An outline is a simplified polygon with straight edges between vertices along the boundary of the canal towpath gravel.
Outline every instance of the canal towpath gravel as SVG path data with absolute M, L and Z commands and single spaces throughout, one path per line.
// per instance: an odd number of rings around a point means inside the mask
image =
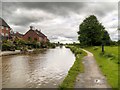
M 110 87 L 107 82 L 105 76 L 103 76 L 98 66 L 94 57 L 92 53 L 84 49 L 81 49 L 87 53 L 87 57 L 86 55 L 83 59 L 83 62 L 82 62 L 84 65 L 84 73 L 81 73 L 77 76 L 75 84 L 75 88 L 107 88 L 105 89 L 109 88 L 110 88 Z

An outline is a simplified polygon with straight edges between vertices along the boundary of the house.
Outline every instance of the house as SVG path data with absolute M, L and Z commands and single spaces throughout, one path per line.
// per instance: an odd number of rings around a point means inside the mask
M 14 35 L 15 35 L 15 37 L 20 38 L 24 37 L 22 36 L 24 35 L 18 32 L 17 31 Z
M 1 18 L 0 19 L 0 36 L 4 37 L 2 38 L 8 38 L 6 39 L 10 38 L 10 33 L 11 29 L 9 25 Z
M 14 33 L 13 31 L 10 35 L 11 40 L 13 41 L 17 38 L 22 39 L 23 38 L 23 34 L 22 34 L 18 32 Z
M 33 30 L 33 28 L 34 27 L 30 26 L 30 30 L 26 32 L 23 36 L 23 38 L 24 40 L 33 42 L 33 41 L 45 43 L 49 41 L 47 37 L 48 36 L 46 36 L 40 31 L 36 29 L 37 30 Z

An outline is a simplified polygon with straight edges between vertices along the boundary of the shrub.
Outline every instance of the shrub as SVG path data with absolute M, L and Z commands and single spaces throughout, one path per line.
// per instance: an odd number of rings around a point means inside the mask
M 2 51 L 15 51 L 15 46 L 14 45 L 6 44 L 8 43 L 3 43 L 2 46 Z
M 10 49 L 10 45 L 5 43 L 6 44 L 2 44 L 2 51 L 6 51 Z

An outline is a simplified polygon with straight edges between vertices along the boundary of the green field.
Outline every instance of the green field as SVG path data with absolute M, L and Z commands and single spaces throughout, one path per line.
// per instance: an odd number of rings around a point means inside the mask
M 98 65 L 99 65 L 100 68 L 104 76 L 106 77 L 109 84 L 112 88 L 118 88 L 118 65 L 120 64 L 120 60 L 118 60 L 118 46 L 105 46 L 105 53 L 101 53 L 101 47 L 100 46 L 96 46 L 94 47 L 90 47 L 84 48 L 87 50 L 93 53 Z
M 63 81 L 59 87 L 61 90 L 68 88 L 74 88 L 76 78 L 79 73 L 84 72 L 84 67 L 82 62 L 82 58 L 86 55 L 88 55 L 86 53 L 79 48 L 78 48 L 75 46 L 67 46 L 68 49 L 69 47 L 74 54 L 75 54 L 76 58 L 76 59 L 73 65 L 68 72 L 68 74 Z

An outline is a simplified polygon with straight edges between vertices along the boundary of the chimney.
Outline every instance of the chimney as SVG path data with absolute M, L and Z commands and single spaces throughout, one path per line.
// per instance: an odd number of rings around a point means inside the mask
M 41 32 L 41 28 L 39 31 Z
M 33 26 L 30 26 L 30 30 L 34 29 L 33 28 Z
M 38 29 L 35 30 L 38 31 Z

